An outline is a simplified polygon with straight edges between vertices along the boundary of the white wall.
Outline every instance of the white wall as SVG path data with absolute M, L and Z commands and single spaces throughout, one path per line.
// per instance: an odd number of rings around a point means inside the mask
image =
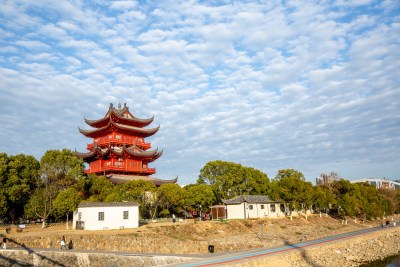
M 73 227 L 75 230 L 76 224 L 79 219 L 79 213 L 81 213 L 81 217 L 80 221 L 84 221 L 84 230 L 101 230 L 112 229 L 133 228 L 137 228 L 139 225 L 139 215 L 138 206 L 121 207 L 117 206 L 113 206 L 111 207 L 83 207 L 79 208 L 74 212 L 73 221 Z M 99 221 L 99 212 L 104 212 L 104 221 Z M 128 210 L 128 219 L 123 219 L 123 212 Z
M 236 219 L 259 218 L 263 218 L 267 217 L 269 218 L 284 217 L 285 213 L 280 210 L 280 203 L 275 203 L 275 211 L 271 211 L 271 204 L 249 203 L 243 203 L 239 204 L 227 204 L 227 219 Z M 250 209 L 250 205 L 252 205 L 253 209 Z
M 242 204 L 233 204 L 227 205 L 227 219 L 244 219 L 244 213 L 245 215 L 244 208 L 244 203 L 240 203 Z

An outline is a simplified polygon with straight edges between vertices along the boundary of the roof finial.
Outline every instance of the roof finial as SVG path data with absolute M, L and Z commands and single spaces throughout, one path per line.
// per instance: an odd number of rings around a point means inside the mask
M 121 103 L 119 103 L 118 108 L 120 111 L 121 107 Z
M 110 104 L 110 109 L 114 108 L 113 107 L 113 104 L 111 102 Z

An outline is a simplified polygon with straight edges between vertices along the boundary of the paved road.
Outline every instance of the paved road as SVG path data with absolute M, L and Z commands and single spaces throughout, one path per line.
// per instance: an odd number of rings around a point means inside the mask
M 271 256 L 289 252 L 295 250 L 303 250 L 309 247 L 315 247 L 323 245 L 323 244 L 337 242 L 344 239 L 347 239 L 362 235 L 368 234 L 373 232 L 385 230 L 389 227 L 395 227 L 391 224 L 387 227 L 378 227 L 366 229 L 361 230 L 319 239 L 296 244 L 291 245 L 287 245 L 269 249 L 256 249 L 220 255 L 215 255 L 214 257 L 206 258 L 195 260 L 189 263 L 178 264 L 168 265 L 169 266 L 183 266 L 187 267 L 202 266 L 214 266 L 224 264 L 234 263 L 243 260 L 252 259 L 260 257 Z M 397 224 L 396 227 L 400 227 L 400 224 Z

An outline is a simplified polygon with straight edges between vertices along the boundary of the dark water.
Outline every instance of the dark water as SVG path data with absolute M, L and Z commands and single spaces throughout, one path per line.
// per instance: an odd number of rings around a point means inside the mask
M 371 262 L 359 266 L 366 267 L 400 267 L 400 255 L 388 257 L 384 259 Z

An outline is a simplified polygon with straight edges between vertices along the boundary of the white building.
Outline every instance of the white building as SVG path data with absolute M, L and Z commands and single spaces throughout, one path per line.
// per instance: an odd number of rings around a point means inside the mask
M 271 218 L 285 216 L 285 205 L 280 201 L 274 201 L 270 200 L 268 196 L 260 195 L 241 195 L 231 199 L 223 201 L 227 208 L 227 219 L 238 219 L 259 218 L 263 218 L 267 217 Z
M 135 202 L 86 202 L 78 204 L 78 210 L 73 213 L 73 228 L 77 230 L 105 230 L 112 229 L 135 228 L 139 227 L 139 204 Z
M 396 189 L 400 189 L 400 183 L 396 181 L 386 180 L 388 179 L 381 179 L 367 178 L 365 179 L 361 179 L 350 181 L 352 183 L 359 183 L 366 182 L 374 186 L 379 189 L 380 188 L 384 188 L 388 189 L 389 188 Z

